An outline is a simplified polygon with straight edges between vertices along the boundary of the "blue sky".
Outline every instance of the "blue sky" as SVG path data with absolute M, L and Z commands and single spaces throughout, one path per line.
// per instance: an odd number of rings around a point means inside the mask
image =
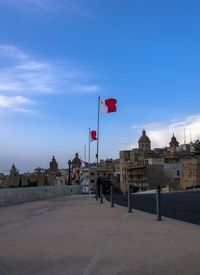
M 120 150 L 135 147 L 143 127 L 152 141 L 152 147 L 167 146 L 174 132 L 181 144 L 184 138 L 184 127 L 186 134 L 186 141 L 197 139 L 200 134 L 200 113 L 199 109 L 200 93 L 200 16 L 200 1 L 170 0 L 166 1 L 154 0 L 0 0 L 0 123 L 1 127 L 0 142 L 0 171 L 9 169 L 13 162 L 22 171 L 32 170 L 37 166 L 46 167 L 54 154 L 60 167 L 66 167 L 68 159 L 73 157 L 77 151 L 84 158 L 84 145 L 88 143 L 88 128 L 96 129 L 97 111 L 97 98 L 100 94 L 102 99 L 113 97 L 118 101 L 118 112 L 101 117 L 100 158 L 117 158 Z M 91 148 L 93 161 L 95 156 L 96 144 L 92 143 Z

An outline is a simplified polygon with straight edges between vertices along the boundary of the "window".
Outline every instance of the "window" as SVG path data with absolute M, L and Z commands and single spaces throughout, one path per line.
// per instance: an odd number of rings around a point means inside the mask
M 180 171 L 178 169 L 177 171 L 177 176 L 181 175 L 180 174 Z

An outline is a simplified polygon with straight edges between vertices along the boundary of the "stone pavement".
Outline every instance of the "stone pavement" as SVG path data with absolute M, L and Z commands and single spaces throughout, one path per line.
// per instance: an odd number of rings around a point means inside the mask
M 200 274 L 200 226 L 168 219 L 159 222 L 155 220 L 155 215 L 135 211 L 129 215 L 125 207 L 117 207 L 111 208 L 108 202 L 102 205 L 90 195 L 78 195 L 80 196 L 62 197 L 47 200 L 0 208 L 0 275 L 15 274 L 33 275 L 60 274 L 84 274 L 104 275 L 117 274 L 125 275 L 130 274 L 144 274 L 148 275 L 165 274 Z

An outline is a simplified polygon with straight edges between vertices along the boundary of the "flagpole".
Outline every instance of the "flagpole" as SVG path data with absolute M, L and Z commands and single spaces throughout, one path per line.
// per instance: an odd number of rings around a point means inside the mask
M 97 161 L 97 165 L 98 167 L 99 159 L 99 124 L 100 110 L 100 95 L 98 98 L 98 110 L 97 125 L 97 156 L 96 154 Z
M 99 125 L 100 109 L 100 96 L 98 96 L 98 107 L 97 122 L 97 147 L 96 162 L 96 166 L 97 164 L 96 169 L 96 200 L 98 200 L 98 194 L 99 196 L 98 192 L 99 194 L 98 189 L 98 171 L 99 155 Z
M 88 146 L 89 144 L 88 149 L 88 167 L 90 170 L 90 127 L 89 129 L 89 142 Z

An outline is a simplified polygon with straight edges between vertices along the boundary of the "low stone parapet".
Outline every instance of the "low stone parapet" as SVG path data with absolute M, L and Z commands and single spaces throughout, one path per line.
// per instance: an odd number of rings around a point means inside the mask
M 66 186 L 62 185 L 64 186 L 49 186 L 31 187 L 11 188 L 0 189 L 0 206 L 3 206 L 17 204 L 25 202 L 40 200 L 52 197 L 70 195 L 80 194 L 82 193 L 82 189 L 80 185 L 72 185 Z

